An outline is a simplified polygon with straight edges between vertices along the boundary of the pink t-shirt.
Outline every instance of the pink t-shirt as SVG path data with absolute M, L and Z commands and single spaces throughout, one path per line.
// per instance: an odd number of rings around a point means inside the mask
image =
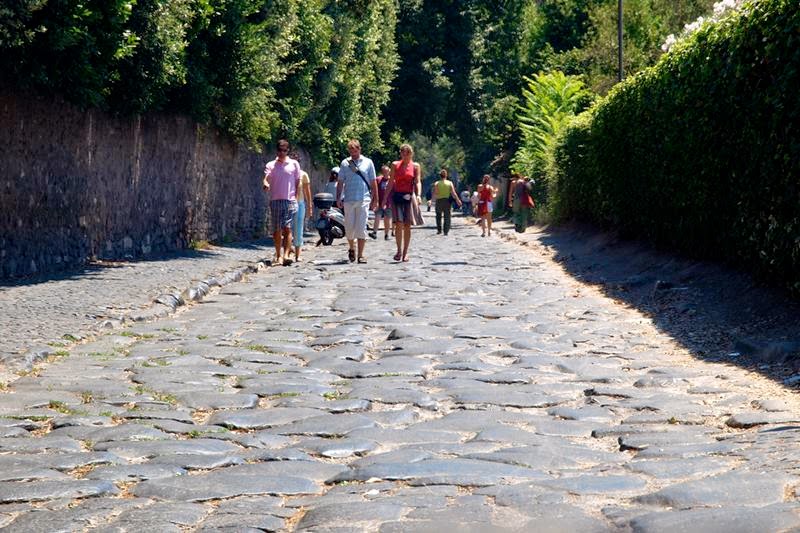
M 297 184 L 301 175 L 300 165 L 297 161 L 287 157 L 283 163 L 280 162 L 276 159 L 267 163 L 265 169 L 265 173 L 269 181 L 270 187 L 271 200 L 296 200 Z

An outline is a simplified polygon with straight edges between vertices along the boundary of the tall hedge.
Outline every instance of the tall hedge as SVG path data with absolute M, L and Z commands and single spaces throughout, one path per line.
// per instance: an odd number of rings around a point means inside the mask
M 556 210 L 564 217 L 588 219 L 699 256 L 731 260 L 775 281 L 786 283 L 796 294 L 800 294 L 800 74 L 800 3 L 796 0 L 760 0 L 746 5 L 742 12 L 702 30 L 664 56 L 657 65 L 618 85 L 608 96 L 574 122 L 561 137 L 555 151 Z

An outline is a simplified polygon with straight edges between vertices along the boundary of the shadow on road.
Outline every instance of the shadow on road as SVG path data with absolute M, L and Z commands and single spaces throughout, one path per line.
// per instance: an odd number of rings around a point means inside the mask
M 638 309 L 651 317 L 656 326 L 688 349 L 698 358 L 711 361 L 723 361 L 756 371 L 793 386 L 800 386 L 800 379 L 792 376 L 800 370 L 800 302 L 789 297 L 788 293 L 755 280 L 748 274 L 723 265 L 678 256 L 584 226 L 569 225 L 561 227 L 548 227 L 538 233 L 531 227 L 522 239 L 527 240 L 535 239 L 555 252 L 554 258 L 575 278 L 598 287 L 607 295 Z
M 186 259 L 201 261 L 215 258 L 227 250 L 256 250 L 264 248 L 272 249 L 273 243 L 271 237 L 259 240 L 229 243 L 213 245 L 207 249 L 193 249 L 164 253 L 136 259 L 130 259 L 91 261 L 81 268 L 66 270 L 58 272 L 50 272 L 39 275 L 22 278 L 6 279 L 0 279 L 0 289 L 32 285 L 54 281 L 59 281 L 83 278 L 87 279 L 98 275 L 110 269 L 123 269 L 143 263 L 164 262 Z

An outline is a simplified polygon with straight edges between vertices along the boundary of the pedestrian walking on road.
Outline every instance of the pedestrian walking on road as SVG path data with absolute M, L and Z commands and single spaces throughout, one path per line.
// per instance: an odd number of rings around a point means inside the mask
M 530 211 L 535 205 L 533 199 L 530 194 L 531 184 L 530 179 L 517 173 L 512 173 L 512 181 L 510 187 L 510 196 L 508 206 L 513 209 L 514 216 L 515 232 L 524 233 L 527 228 Z
M 448 173 L 446 169 L 441 169 L 439 175 L 440 179 L 433 184 L 433 194 L 436 203 L 435 210 L 437 234 L 441 234 L 448 235 L 451 225 L 451 213 L 452 207 L 451 198 L 461 207 L 461 201 L 456 193 L 454 185 L 448 178 Z
M 309 175 L 301 167 L 301 175 L 296 195 L 297 201 L 297 210 L 293 222 L 294 261 L 301 261 L 300 254 L 304 242 L 305 221 L 311 217 L 312 211 L 309 204 L 312 200 Z M 292 153 L 291 157 L 300 163 L 300 158 L 296 153 Z
M 368 210 L 375 208 L 379 197 L 376 180 L 376 172 L 372 160 L 362 155 L 360 142 L 355 139 L 351 139 L 346 146 L 351 156 L 341 161 L 338 185 L 336 197 L 338 206 L 344 210 L 345 236 L 349 245 L 348 256 L 349 262 L 367 263 L 364 254 L 364 249 L 367 236 L 367 230 Z
M 292 234 L 292 223 L 298 208 L 296 196 L 301 176 L 301 171 L 299 163 L 288 156 L 289 144 L 287 140 L 281 139 L 276 144 L 277 159 L 266 163 L 263 184 L 264 190 L 270 194 L 270 228 L 275 247 L 274 264 L 285 265 L 291 264 L 291 260 L 288 258 Z
M 389 237 L 390 226 L 392 222 L 392 217 L 390 204 L 390 200 L 387 195 L 389 184 L 391 178 L 390 173 L 390 167 L 384 164 L 381 169 L 381 174 L 377 179 L 379 195 L 378 203 L 378 207 L 375 213 L 375 225 L 374 230 L 377 232 L 380 228 L 380 222 L 383 218 L 384 228 L 384 239 L 388 241 Z M 382 207 L 387 204 L 387 208 Z
M 336 196 L 337 192 L 339 175 L 340 167 L 336 166 L 331 169 L 328 182 L 325 184 L 325 188 L 324 192 L 331 194 L 335 202 L 337 200 Z
M 397 251 L 393 260 L 406 262 L 409 260 L 408 253 L 411 235 L 411 226 L 415 221 L 415 209 L 419 211 L 419 199 L 421 195 L 420 172 L 420 164 L 413 162 L 413 149 L 408 143 L 400 146 L 400 155 L 401 159 L 392 163 L 390 184 L 387 193 L 391 198 L 393 206 L 393 218 L 396 225 L 395 236 Z
M 469 188 L 462 190 L 460 197 L 462 208 L 462 213 L 464 217 L 471 213 L 471 198 L 472 194 Z
M 487 174 L 483 176 L 479 194 L 478 208 L 477 213 L 481 221 L 482 237 L 491 236 L 492 221 L 493 201 L 497 195 L 497 191 L 490 183 L 490 176 Z

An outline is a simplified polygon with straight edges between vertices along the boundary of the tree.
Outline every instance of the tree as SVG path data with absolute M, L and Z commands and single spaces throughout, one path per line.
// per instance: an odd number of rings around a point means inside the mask
M 521 144 L 513 159 L 512 168 L 519 173 L 536 178 L 540 200 L 546 199 L 546 177 L 553 160 L 553 151 L 560 135 L 570 123 L 577 113 L 589 106 L 593 96 L 578 77 L 564 75 L 560 70 L 547 73 L 540 73 L 531 78 L 525 77 L 527 85 L 522 92 L 524 104 L 519 107 L 518 118 L 522 135 Z

